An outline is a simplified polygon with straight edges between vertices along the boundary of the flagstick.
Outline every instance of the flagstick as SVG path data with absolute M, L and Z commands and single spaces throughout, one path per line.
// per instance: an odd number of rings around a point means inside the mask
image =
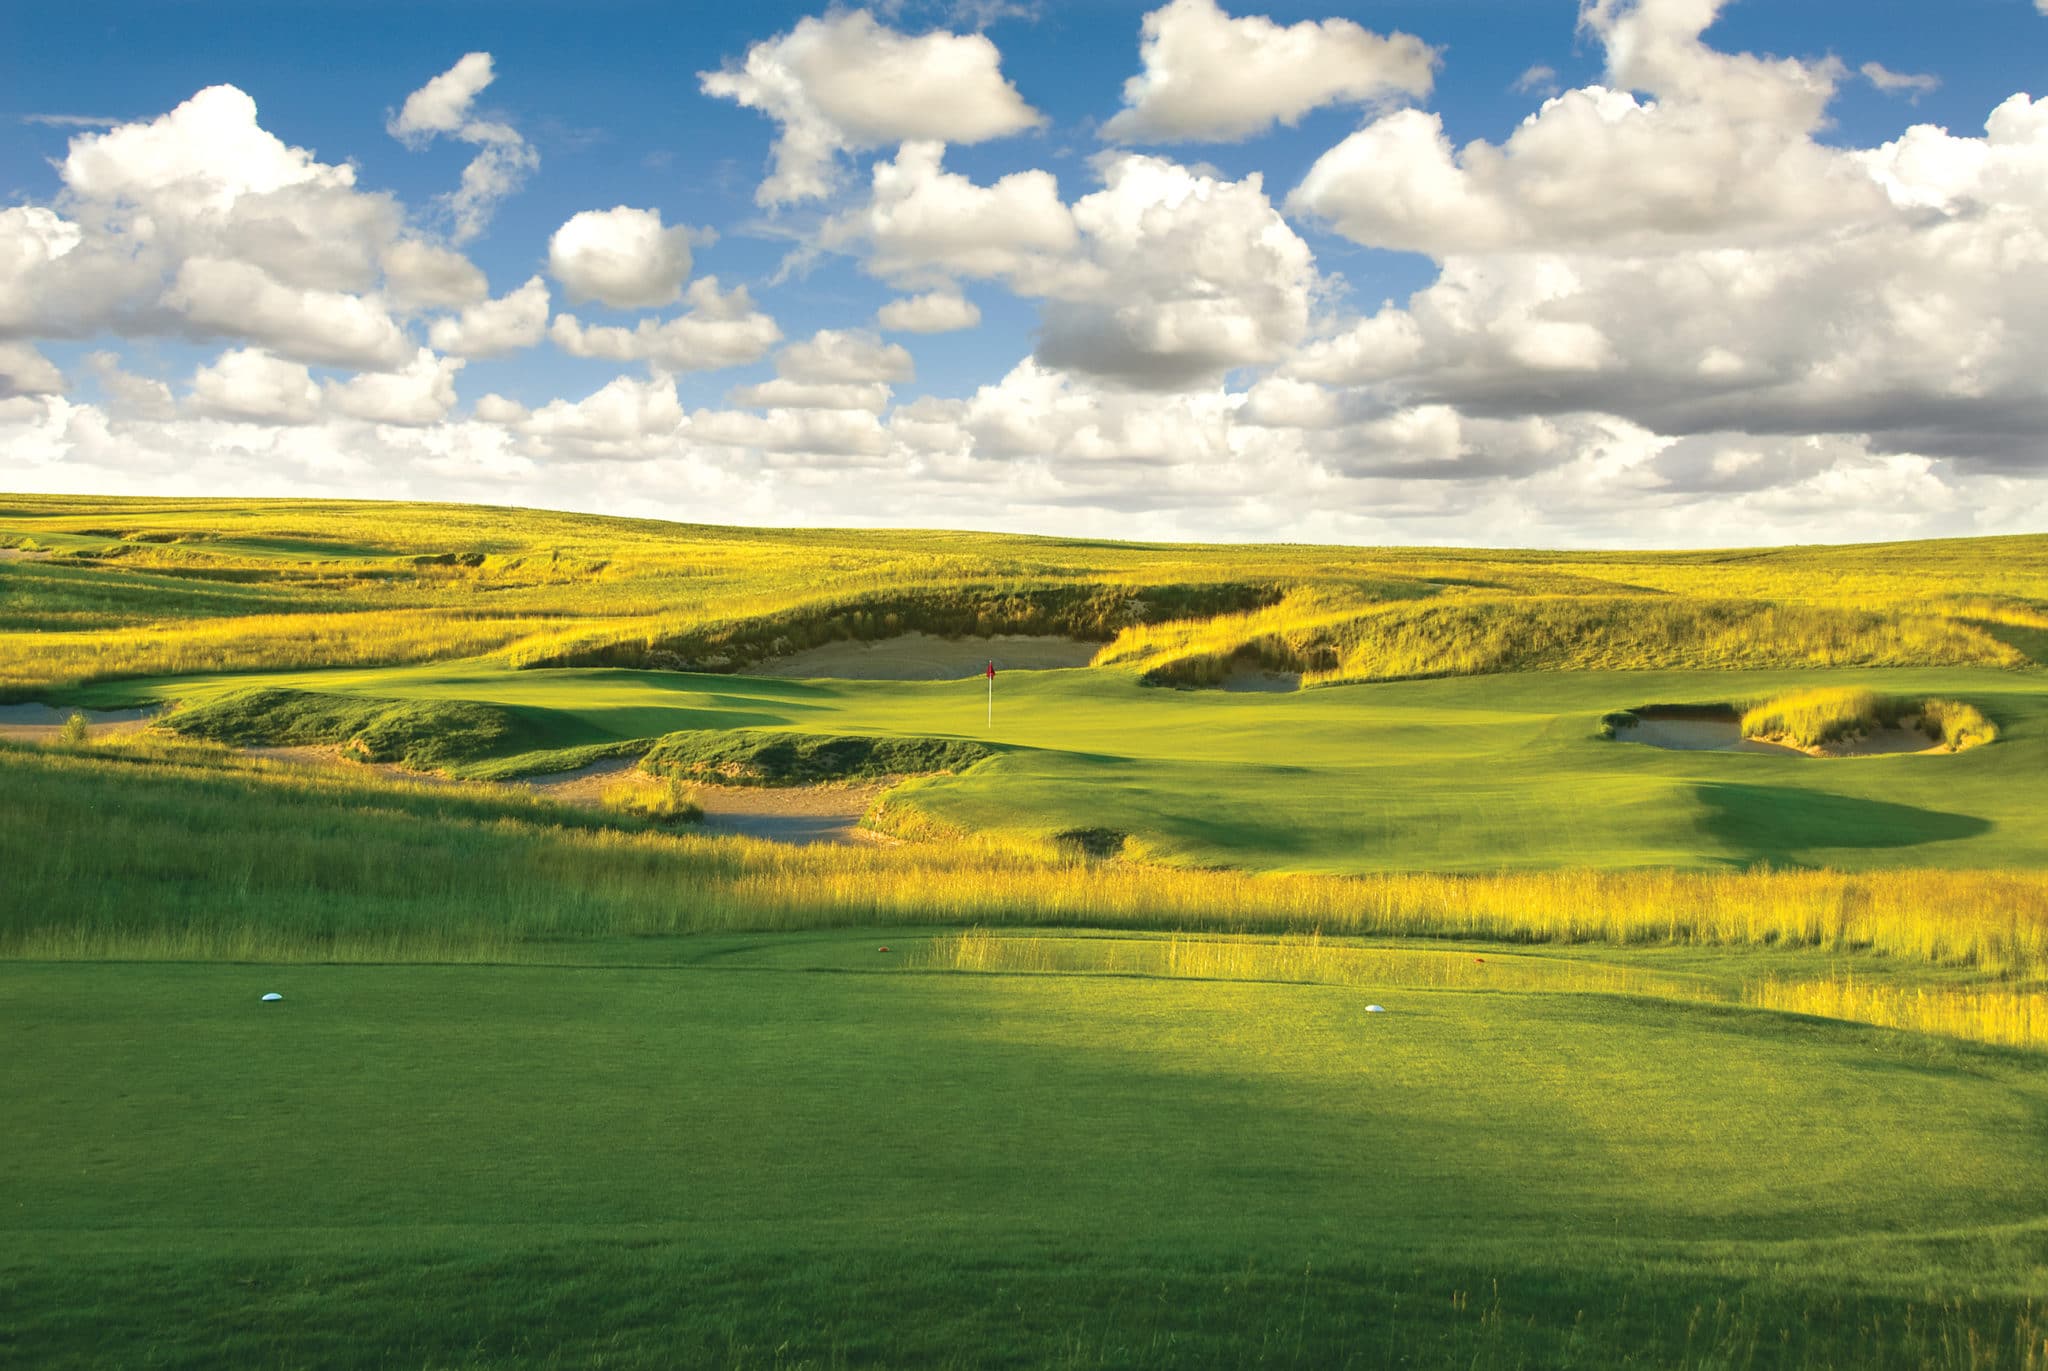
M 993 689 L 994 675 L 992 669 L 987 676 L 988 696 L 987 719 L 988 727 L 992 730 L 993 714 Z

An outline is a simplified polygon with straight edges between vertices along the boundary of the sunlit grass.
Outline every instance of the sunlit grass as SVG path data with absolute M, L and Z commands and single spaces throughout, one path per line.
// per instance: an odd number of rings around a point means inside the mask
M 1884 696 L 1868 689 L 1832 687 L 1794 692 L 1751 707 L 1741 715 L 1742 736 L 1777 740 L 1799 748 L 1817 748 L 1862 737 L 1882 729 L 1911 726 L 1952 751 L 1996 740 L 1998 729 L 1973 705 L 1945 699 L 1910 700 Z
M 288 960 L 383 959 L 411 940 L 440 957 L 469 946 L 480 958 L 534 940 L 846 926 L 1066 926 L 1283 934 L 1434 936 L 1510 942 L 1712 945 L 1870 951 L 2024 980 L 2048 975 L 2048 871 L 1534 871 L 1481 875 L 1268 876 L 1055 857 L 1054 849 L 981 842 L 818 848 L 661 834 L 494 786 L 437 786 L 245 759 L 206 746 L 105 743 L 84 754 L 0 747 L 0 786 L 9 797 L 10 823 L 0 827 L 0 867 L 10 875 L 0 909 L 0 956 L 265 956 Z
M 1079 937 L 1004 932 L 977 928 L 933 938 L 910 962 L 925 969 L 996 973 L 1108 974 L 1179 979 L 1269 981 L 1364 987 L 1628 994 L 1691 999 L 1719 999 L 1702 981 L 1598 962 L 1519 956 L 1505 950 L 1491 953 L 1379 947 L 1328 939 L 1318 933 L 1270 938 L 1177 935 L 1149 938 Z
M 1305 685 L 1521 670 L 1885 665 L 2023 665 L 2022 651 L 1988 631 L 2036 633 L 2048 622 L 2048 538 L 1711 554 L 1576 553 L 1106 543 L 918 531 L 742 530 L 529 511 L 328 501 L 206 501 L 6 496 L 0 542 L 34 546 L 51 560 L 0 564 L 0 692 L 20 698 L 89 681 L 241 669 L 393 664 L 501 652 L 517 666 L 591 662 L 726 669 L 817 642 L 885 637 L 911 628 L 940 633 L 1062 632 L 1109 643 L 1099 660 L 1179 684 L 1210 684 L 1237 664 L 1305 673 Z
M 1774 1010 L 1853 1021 L 2005 1046 L 2048 1051 L 2048 991 L 2026 988 L 1950 988 L 1909 985 L 1847 977 L 1805 980 L 1769 979 L 1745 989 L 1744 1000 Z

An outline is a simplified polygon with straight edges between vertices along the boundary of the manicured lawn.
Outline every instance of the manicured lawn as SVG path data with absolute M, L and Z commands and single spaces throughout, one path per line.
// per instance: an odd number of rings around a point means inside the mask
M 1949 1365 L 1908 1340 L 1970 1329 L 2016 1353 L 2024 1298 L 2048 1292 L 2048 1081 L 2034 1058 L 1753 1011 L 1596 995 L 1442 992 L 1059 975 L 973 975 L 901 970 L 916 941 L 860 932 L 673 942 L 674 966 L 379 967 L 30 964 L 0 965 L 0 1088 L 10 1107 L 0 1179 L 0 1351 L 15 1365 L 221 1365 L 884 1365 L 1384 1365 L 1390 1351 L 1413 1365 Z M 1762 1344 L 1768 1356 L 1707 1361 L 1706 1350 Z

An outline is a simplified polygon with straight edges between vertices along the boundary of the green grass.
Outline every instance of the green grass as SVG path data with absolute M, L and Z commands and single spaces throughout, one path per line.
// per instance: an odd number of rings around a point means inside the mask
M 2048 764 L 2048 677 L 1974 669 L 1834 672 L 1551 673 L 1372 684 L 1279 695 L 1149 690 L 1124 671 L 1009 672 L 998 681 L 994 729 L 986 727 L 983 682 L 813 682 L 612 670 L 515 671 L 483 661 L 420 667 L 189 678 L 98 687 L 78 695 L 82 703 L 207 701 L 255 684 L 382 700 L 473 703 L 513 711 L 547 741 L 540 752 L 458 770 L 508 772 L 577 762 L 595 752 L 547 753 L 555 747 L 628 750 L 674 731 L 787 730 L 803 735 L 938 739 L 994 746 L 1000 754 L 961 774 L 914 781 L 892 794 L 893 803 L 943 827 L 1037 842 L 1073 829 L 1130 833 L 1134 852 L 1151 860 L 1281 871 L 1486 871 L 1551 868 L 1822 866 L 1859 870 L 1896 866 L 2048 866 L 2048 810 L 2033 802 L 2034 780 Z M 2000 742 L 1953 755 L 1828 760 L 1732 753 L 1681 753 L 1600 739 L 1603 715 L 1647 700 L 1707 702 L 1770 697 L 1824 682 L 1914 698 L 1957 696 L 1980 706 L 2002 729 Z
M 2048 1097 L 2040 1024 L 2047 988 L 2048 538 L 1667 554 L 1122 544 L 959 533 L 745 530 L 446 506 L 0 496 L 0 541 L 51 555 L 0 564 L 0 697 L 85 706 L 182 701 L 174 734 L 0 753 L 0 1365 L 47 1367 L 1322 1367 L 2048 1370 Z M 686 818 L 691 768 L 776 782 L 915 770 L 876 822 L 960 841 L 803 850 L 661 830 L 660 815 L 569 808 L 510 786 L 416 782 L 237 755 L 253 743 L 323 743 L 477 782 L 643 754 L 676 779 L 651 805 Z M 1602 737 L 1630 707 L 1774 699 L 1813 689 L 1938 702 L 1948 732 L 1998 738 L 1954 755 L 1840 759 L 1664 751 Z M 1003 673 L 989 726 L 983 682 L 784 681 L 733 674 L 790 648 L 907 631 L 1122 634 L 1097 669 Z M 1301 668 L 1360 683 L 1273 696 L 1143 686 L 1222 679 L 1232 664 Z
M 0 1175 L 8 1349 L 19 1365 L 86 1365 L 148 1345 L 155 1365 L 744 1365 L 1345 1365 L 1964 1366 L 1964 1329 L 2012 1366 L 2044 1285 L 2047 1079 L 2032 1060 L 1770 1014 L 1589 995 L 1479 994 L 1118 978 L 906 974 L 866 936 L 694 941 L 669 968 L 0 966 L 11 1162 Z
M 957 772 L 997 754 L 988 745 L 964 739 L 844 736 L 769 730 L 744 729 L 727 731 L 693 731 L 668 734 L 659 739 L 642 758 L 641 768 L 653 774 L 744 785 L 802 785 L 906 775 Z
M 547 731 L 516 710 L 464 701 L 436 700 L 388 701 L 281 688 L 253 688 L 228 694 L 166 717 L 163 725 L 184 736 L 243 746 L 335 745 L 355 761 L 394 762 L 415 770 L 433 771 L 467 760 L 532 753 L 548 740 Z

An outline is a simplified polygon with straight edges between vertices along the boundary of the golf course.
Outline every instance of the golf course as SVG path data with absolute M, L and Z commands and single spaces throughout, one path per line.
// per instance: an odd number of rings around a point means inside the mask
M 0 494 L 0 1366 L 1034 1368 L 2048 1368 L 2048 537 L 1679 553 L 1143 544 L 953 532 L 743 529 L 468 506 Z

